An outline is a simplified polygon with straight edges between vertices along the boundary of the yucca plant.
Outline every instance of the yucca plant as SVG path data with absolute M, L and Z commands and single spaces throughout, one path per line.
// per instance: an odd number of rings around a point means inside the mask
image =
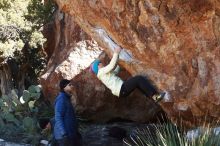
M 216 134 L 211 127 L 203 127 L 201 134 L 197 137 L 193 139 L 190 139 L 186 137 L 186 133 L 182 132 L 179 131 L 178 127 L 170 122 L 162 124 L 153 124 L 148 126 L 148 127 L 140 129 L 136 129 L 130 136 L 129 138 L 123 140 L 125 145 L 132 146 L 219 146 L 220 144 L 220 134 Z
M 209 124 L 208 127 L 202 127 L 201 130 L 202 128 L 201 132 L 202 131 L 200 135 L 197 138 L 191 139 L 189 143 L 192 145 L 190 146 L 219 146 L 220 144 L 220 134 L 216 132 L 214 132 L 216 131 L 212 129 L 214 128 L 209 127 Z

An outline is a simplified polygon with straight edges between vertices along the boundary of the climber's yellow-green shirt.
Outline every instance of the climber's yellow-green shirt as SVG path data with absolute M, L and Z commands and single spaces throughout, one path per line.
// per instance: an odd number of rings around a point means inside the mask
M 100 79 L 105 86 L 110 89 L 113 94 L 119 97 L 122 84 L 123 84 L 123 80 L 117 76 L 116 75 L 119 71 L 119 66 L 117 66 L 115 70 L 113 70 L 115 67 L 117 63 L 119 57 L 119 53 L 114 52 L 113 56 L 110 62 L 107 66 L 103 67 L 98 70 L 98 74 L 97 75 L 98 79 Z

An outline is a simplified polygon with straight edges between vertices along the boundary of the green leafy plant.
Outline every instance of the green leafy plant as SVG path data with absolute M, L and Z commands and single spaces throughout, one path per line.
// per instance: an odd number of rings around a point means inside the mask
M 48 109 L 45 109 L 45 107 L 44 102 L 40 99 L 41 95 L 41 90 L 39 86 L 31 85 L 28 89 L 23 91 L 23 95 L 20 97 L 16 94 L 16 90 L 12 90 L 10 94 L 1 97 L 0 100 L 0 135 L 6 135 L 4 136 L 10 135 L 10 137 L 15 137 L 19 136 L 19 139 L 22 139 L 22 142 L 28 143 L 37 144 L 42 136 L 40 133 L 41 130 L 39 126 L 39 120 L 42 116 L 43 114 L 44 118 L 49 118 L 54 114 L 50 111 L 54 111 L 48 107 Z M 45 111 L 40 113 L 39 114 L 39 109 L 44 106 Z M 46 115 L 49 117 L 45 116 L 44 112 L 48 113 L 49 112 L 51 113 Z
M 20 96 L 22 94 L 22 90 L 32 84 L 37 84 L 39 75 L 41 74 L 46 65 L 47 60 L 47 56 L 43 46 L 47 40 L 43 35 L 44 26 L 51 22 L 53 18 L 54 11 L 56 10 L 56 6 L 53 0 L 42 1 L 40 0 L 0 0 L 0 58 L 0 75 L 2 78 L 0 90 L 0 96 L 7 95 L 10 90 L 15 88 L 18 89 Z
M 146 128 L 140 129 L 135 130 L 130 136 L 129 138 L 123 140 L 126 145 L 131 146 L 218 146 L 220 143 L 220 135 L 215 133 L 211 127 L 203 127 L 203 132 L 197 137 L 193 139 L 191 139 L 187 138 L 186 133 L 184 132 L 179 131 L 179 128 L 175 125 L 170 122 L 162 124 L 155 125 L 157 124 L 155 124 L 151 125 Z
M 34 28 L 37 29 L 41 28 L 43 25 L 51 21 L 53 17 L 53 13 L 54 13 L 56 9 L 56 4 L 52 1 L 54 0 L 47 0 L 47 1 L 43 3 L 42 1 L 36 0 L 31 0 L 28 7 L 28 12 L 26 16 L 25 14 L 25 18 L 29 21 L 31 21 L 35 23 Z

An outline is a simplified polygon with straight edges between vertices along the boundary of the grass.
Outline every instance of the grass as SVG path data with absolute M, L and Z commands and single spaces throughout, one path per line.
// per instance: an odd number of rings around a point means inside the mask
M 191 139 L 186 137 L 186 132 L 181 132 L 178 127 L 170 122 L 166 123 L 160 124 L 153 124 L 141 129 L 137 129 L 131 134 L 129 138 L 123 140 L 125 144 L 125 145 L 132 146 L 219 146 L 220 144 L 220 134 L 215 133 L 211 127 L 203 127 L 200 129 L 200 133 L 198 136 Z

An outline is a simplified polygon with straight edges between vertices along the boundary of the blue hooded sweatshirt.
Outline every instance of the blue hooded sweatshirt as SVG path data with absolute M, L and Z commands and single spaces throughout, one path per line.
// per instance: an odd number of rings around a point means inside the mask
M 67 136 L 70 138 L 75 138 L 78 129 L 77 128 L 77 122 L 74 109 L 71 103 L 71 101 L 70 97 L 67 93 L 63 92 L 60 92 L 58 96 L 56 97 L 55 104 L 55 118 L 54 133 L 55 139 L 59 140 L 63 138 L 63 136 Z

